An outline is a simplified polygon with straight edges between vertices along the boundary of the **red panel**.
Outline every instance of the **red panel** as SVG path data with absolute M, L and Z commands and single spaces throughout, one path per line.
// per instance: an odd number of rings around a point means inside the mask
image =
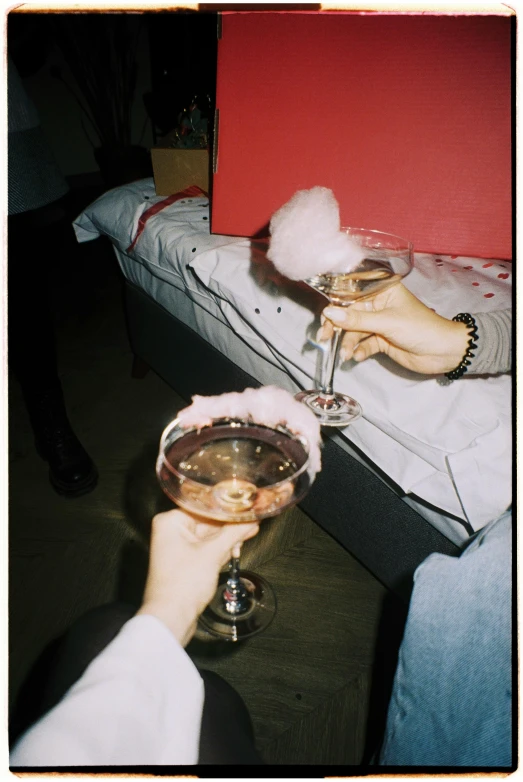
M 217 106 L 219 110 L 218 167 L 213 183 L 212 232 L 248 236 L 264 230 L 272 213 L 300 189 L 321 185 L 332 189 L 340 204 L 342 224 L 375 228 L 411 238 L 417 251 L 422 251 L 510 259 L 512 252 L 511 166 L 511 19 L 493 16 L 364 15 L 345 13 L 282 13 L 260 12 L 224 14 L 218 54 Z

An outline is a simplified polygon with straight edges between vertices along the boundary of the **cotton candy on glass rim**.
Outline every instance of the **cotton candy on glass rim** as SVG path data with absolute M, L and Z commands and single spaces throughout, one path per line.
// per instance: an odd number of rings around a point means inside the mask
M 183 428 L 211 426 L 213 420 L 222 418 L 243 419 L 269 427 L 283 426 L 296 435 L 305 438 L 309 446 L 309 475 L 312 482 L 321 468 L 321 442 L 320 425 L 314 414 L 306 407 L 295 399 L 287 390 L 274 386 L 266 386 L 259 388 L 248 388 L 242 392 L 230 392 L 214 396 L 193 396 L 191 405 L 183 409 L 178 415 L 179 425 Z
M 296 191 L 292 198 L 273 214 L 270 223 L 270 232 L 271 236 L 267 256 L 279 273 L 292 280 L 305 280 L 317 275 L 330 273 L 337 274 L 349 272 L 361 263 L 365 256 L 365 250 L 341 229 L 339 205 L 332 191 L 325 187 L 317 186 L 307 190 Z

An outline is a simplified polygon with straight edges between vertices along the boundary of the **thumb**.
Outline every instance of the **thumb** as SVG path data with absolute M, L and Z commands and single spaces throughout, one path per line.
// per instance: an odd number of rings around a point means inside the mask
M 324 311 L 324 314 L 332 323 L 346 331 L 356 331 L 368 333 L 372 333 L 376 331 L 377 319 L 379 313 L 362 310 L 358 310 L 353 307 L 344 308 L 327 306 Z

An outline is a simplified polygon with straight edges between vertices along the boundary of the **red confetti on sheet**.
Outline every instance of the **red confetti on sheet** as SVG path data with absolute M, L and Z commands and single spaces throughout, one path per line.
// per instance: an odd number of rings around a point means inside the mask
M 199 186 L 192 185 L 184 190 L 169 196 L 161 201 L 156 203 L 143 212 L 139 219 L 136 233 L 131 243 L 127 249 L 127 252 L 131 252 L 134 248 L 143 231 L 148 220 L 160 211 L 185 197 L 196 197 L 201 196 L 208 197 L 207 192 L 202 190 Z
M 491 261 L 490 263 L 484 264 L 482 268 L 489 268 L 493 266 L 494 265 Z
M 493 293 L 488 293 L 484 294 L 484 297 L 486 298 L 490 298 L 494 297 L 495 294 Z
M 473 282 L 472 285 L 474 286 L 478 286 L 481 284 L 478 282 Z
M 507 279 L 509 276 L 509 274 L 507 273 L 500 273 L 499 275 L 498 273 L 498 278 L 503 279 Z

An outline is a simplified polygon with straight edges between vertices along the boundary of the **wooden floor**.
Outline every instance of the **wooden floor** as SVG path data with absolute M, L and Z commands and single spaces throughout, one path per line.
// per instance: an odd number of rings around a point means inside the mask
M 121 298 L 120 277 L 112 251 L 101 240 L 88 245 L 71 247 L 65 257 L 58 258 L 54 279 L 60 371 L 73 427 L 98 466 L 101 480 L 95 492 L 69 501 L 56 495 L 48 482 L 46 465 L 36 455 L 25 408 L 15 381 L 10 382 L 10 659 L 10 705 L 14 703 L 24 679 L 46 645 L 89 608 L 118 599 L 139 602 L 146 571 L 150 519 L 156 511 L 168 507 L 154 476 L 156 450 L 161 430 L 185 402 L 151 371 L 141 380 L 131 378 L 132 357 L 128 346 Z M 394 630 L 385 642 L 379 631 L 386 590 L 352 557 L 297 508 L 263 524 L 259 536 L 244 546 L 243 562 L 270 580 L 277 594 L 279 612 L 265 633 L 240 644 L 215 644 L 197 637 L 188 648 L 196 663 L 219 673 L 241 693 L 252 715 L 258 748 L 268 764 L 351 766 L 363 762 L 366 738 L 372 750 L 374 729 L 384 712 L 373 708 L 385 691 L 374 662 L 390 666 L 395 654 Z M 369 703 L 373 704 L 370 734 L 367 728 Z

